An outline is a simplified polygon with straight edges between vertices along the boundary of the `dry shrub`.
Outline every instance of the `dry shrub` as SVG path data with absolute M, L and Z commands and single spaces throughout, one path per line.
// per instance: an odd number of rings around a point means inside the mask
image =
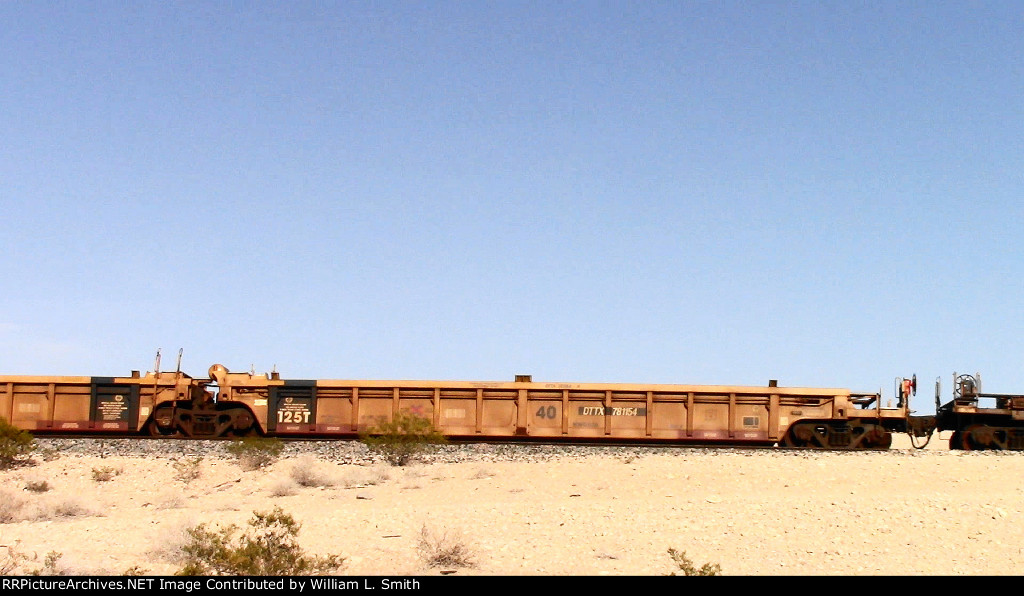
M 419 453 L 431 445 L 446 443 L 446 438 L 434 428 L 430 420 L 404 411 L 399 411 L 391 421 L 383 421 L 365 433 L 361 433 L 360 439 L 370 450 L 383 456 L 392 466 L 405 466 Z
M 344 479 L 342 483 L 345 488 L 355 488 L 363 486 L 370 486 L 382 484 L 390 479 L 390 473 L 386 467 L 374 467 L 372 468 L 355 470 L 347 475 Z
M 0 491 L 0 524 L 17 522 L 23 520 L 27 502 L 19 495 L 9 491 Z
M 284 445 L 280 439 L 261 437 L 245 437 L 247 438 L 233 440 L 226 448 L 228 452 L 236 457 L 240 466 L 246 471 L 255 471 L 269 466 L 276 462 L 284 449 Z
M 299 459 L 293 465 L 290 474 L 291 479 L 298 485 L 304 487 L 329 487 L 333 485 L 333 481 L 325 474 L 317 468 L 317 462 L 312 458 L 307 456 Z
M 25 490 L 36 494 L 48 492 L 52 487 L 46 480 L 34 479 L 26 480 L 25 486 Z
M 35 448 L 35 441 L 31 434 L 14 426 L 4 418 L 0 416 L 0 469 L 7 469 L 27 463 L 28 457 Z
M 185 499 L 181 494 L 175 493 L 165 493 L 155 506 L 156 510 L 169 510 L 182 508 L 185 504 Z
M 123 469 L 109 466 L 103 466 L 105 467 L 93 468 L 92 471 L 92 477 L 95 482 L 107 482 L 111 480 L 115 477 L 123 473 Z
M 686 555 L 685 551 L 678 551 L 673 548 L 669 548 L 667 552 L 672 559 L 677 568 L 677 571 L 681 571 L 683 576 L 717 576 L 721 575 L 721 568 L 720 564 L 716 564 L 706 563 L 698 568 Z M 674 570 L 669 576 L 674 576 L 678 575 Z
M 43 567 L 28 572 L 28 575 L 39 576 L 66 576 L 78 574 L 67 565 L 59 561 L 64 555 L 56 551 L 50 551 L 44 559 Z
M 421 558 L 427 567 L 459 568 L 475 566 L 474 555 L 471 548 L 467 545 L 461 533 L 445 530 L 439 533 L 431 530 L 425 524 L 421 530 L 417 548 Z
M 30 503 L 19 495 L 8 491 L 2 491 L 0 495 L 0 523 L 14 523 L 22 521 L 39 521 L 97 515 L 96 513 L 82 505 L 78 499 L 73 497 L 65 498 L 49 498 L 43 497 L 42 501 Z
M 294 481 L 283 479 L 271 485 L 269 491 L 272 496 L 277 497 L 291 496 L 297 494 L 297 487 Z
M 21 565 L 28 560 L 28 556 L 19 550 L 20 541 L 15 541 L 14 545 L 0 545 L 0 576 L 14 575 Z
M 191 456 L 175 459 L 171 466 L 175 469 L 174 479 L 187 485 L 199 478 L 201 475 L 201 464 L 203 460 L 202 456 Z
M 92 516 L 96 513 L 83 505 L 77 498 L 65 498 L 60 500 L 51 501 L 39 504 L 36 510 L 30 517 L 36 521 L 42 521 L 56 519 L 82 517 Z
M 187 529 L 188 541 L 180 547 L 184 564 L 176 575 L 246 575 L 255 576 L 278 575 L 309 575 L 330 573 L 342 567 L 344 559 L 336 554 L 323 557 L 307 555 L 297 543 L 297 538 L 301 525 L 279 507 L 275 507 L 271 512 L 255 512 L 249 523 L 250 529 L 240 536 L 236 536 L 238 528 L 232 525 L 215 532 L 206 529 L 204 524 Z
M 0 575 L 57 576 L 80 575 L 67 564 L 61 562 L 63 554 L 56 551 L 51 551 L 45 556 L 42 567 L 30 569 L 28 563 L 38 561 L 38 554 L 34 553 L 31 557 L 19 550 L 20 541 L 16 541 L 14 545 L 0 545 L 3 551 L 0 555 Z

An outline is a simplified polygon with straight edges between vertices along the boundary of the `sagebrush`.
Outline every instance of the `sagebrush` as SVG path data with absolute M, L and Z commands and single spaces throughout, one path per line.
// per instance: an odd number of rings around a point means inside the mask
M 433 425 L 430 420 L 405 411 L 400 411 L 389 421 L 384 421 L 359 436 L 371 451 L 381 455 L 392 465 L 403 466 L 410 462 L 415 456 L 429 446 L 445 443 L 446 439 Z
M 203 524 L 187 529 L 188 542 L 180 547 L 184 562 L 183 566 L 175 575 L 247 575 L 251 576 L 284 575 L 310 575 L 330 573 L 342 567 L 345 559 L 337 555 L 319 556 L 307 555 L 296 541 L 301 525 L 279 507 L 275 507 L 271 512 L 255 512 L 249 523 L 250 528 L 243 534 L 238 535 L 238 527 L 233 525 L 212 532 Z

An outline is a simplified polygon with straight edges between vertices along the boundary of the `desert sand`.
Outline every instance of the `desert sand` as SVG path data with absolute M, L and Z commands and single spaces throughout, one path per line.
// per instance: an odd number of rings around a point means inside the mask
M 56 459 L 0 473 L 7 523 L 0 524 L 0 543 L 31 557 L 20 572 L 40 567 L 47 552 L 59 552 L 61 569 L 74 574 L 119 574 L 133 567 L 152 575 L 172 575 L 181 565 L 176 553 L 188 527 L 201 523 L 245 525 L 254 512 L 279 506 L 302 524 L 299 541 L 311 553 L 345 556 L 341 575 L 435 575 L 454 571 L 457 575 L 664 575 L 674 570 L 666 549 L 684 550 L 695 563 L 718 563 L 724 575 L 1021 574 L 1024 570 L 1024 453 L 948 452 L 941 437 L 919 452 L 901 437 L 890 451 L 862 453 L 721 449 L 681 449 L 617 456 L 608 452 L 517 461 L 489 461 L 486 453 L 465 461 L 392 467 L 382 463 L 354 464 L 303 455 L 286 456 L 264 470 L 246 471 L 231 457 L 203 456 L 199 477 L 187 483 L 175 478 L 174 458 L 154 453 L 145 456 L 62 454 Z M 423 529 L 462 543 L 472 555 L 473 567 L 429 568 L 416 546 Z M 25 489 L 27 483 L 45 481 L 51 489 L 38 494 Z M 92 470 L 114 470 L 110 480 L 95 481 Z M 300 486 L 293 478 L 319 477 L 319 486 Z

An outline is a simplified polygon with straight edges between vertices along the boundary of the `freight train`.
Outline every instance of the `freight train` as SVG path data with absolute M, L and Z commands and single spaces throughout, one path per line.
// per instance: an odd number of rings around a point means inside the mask
M 156 371 L 122 377 L 0 376 L 0 415 L 18 427 L 39 434 L 144 435 L 158 437 L 211 438 L 262 436 L 321 438 L 351 438 L 370 431 L 400 411 L 425 418 L 450 439 L 486 441 L 514 440 L 676 444 L 865 450 L 890 448 L 893 433 L 908 433 L 913 439 L 930 438 L 934 430 L 953 431 L 950 448 L 1024 450 L 1024 396 L 981 393 L 980 378 L 963 374 L 954 377 L 954 399 L 943 406 L 939 402 L 940 385 L 936 383 L 936 416 L 913 416 L 909 399 L 916 391 L 916 378 L 897 380 L 897 401 L 884 404 L 881 393 L 855 393 L 847 389 L 780 387 L 774 379 L 765 386 L 535 382 L 529 375 L 518 375 L 513 382 L 322 380 L 287 380 L 275 372 L 263 374 L 231 372 L 220 363 L 210 367 L 206 378 L 194 378 L 180 371 L 172 372 Z

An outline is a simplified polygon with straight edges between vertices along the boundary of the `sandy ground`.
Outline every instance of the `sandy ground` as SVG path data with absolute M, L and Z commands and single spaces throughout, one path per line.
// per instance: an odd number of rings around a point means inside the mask
M 793 452 L 774 450 L 681 450 L 636 458 L 604 456 L 567 458 L 554 461 L 441 463 L 402 467 L 343 465 L 305 458 L 283 459 L 264 471 L 244 471 L 232 459 L 203 459 L 200 478 L 188 483 L 176 480 L 171 458 L 65 456 L 30 467 L 1 473 L 3 508 L 16 519 L 0 525 L 0 543 L 39 558 L 21 569 L 39 568 L 46 552 L 61 552 L 60 566 L 73 573 L 119 574 L 135 566 L 151 574 L 171 574 L 180 566 L 174 556 L 187 528 L 199 523 L 244 525 L 253 513 L 279 505 L 303 524 L 299 541 L 310 552 L 345 556 L 344 575 L 435 575 L 443 570 L 427 566 L 416 547 L 423 528 L 464 544 L 474 556 L 475 567 L 457 569 L 459 575 L 662 575 L 674 570 L 666 549 L 684 550 L 695 563 L 719 563 L 725 575 L 944 574 L 1024 574 L 1024 453 L 949 452 L 936 440 L 928 450 L 914 451 L 904 439 L 892 451 L 875 453 Z M 292 479 L 295 469 L 328 479 L 329 486 L 301 487 Z M 23 490 L 27 482 L 44 480 L 53 488 L 41 494 Z M 121 470 L 110 481 L 95 481 L 93 469 Z

